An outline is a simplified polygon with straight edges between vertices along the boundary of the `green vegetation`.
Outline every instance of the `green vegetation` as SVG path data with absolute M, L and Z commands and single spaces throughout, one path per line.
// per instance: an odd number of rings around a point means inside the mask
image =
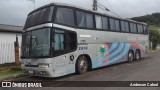
M 132 20 L 134 20 L 147 23 L 150 25 L 154 25 L 160 27 L 160 13 L 154 13 L 150 15 L 148 15 L 137 17 L 132 18 Z
M 152 50 L 156 50 L 157 47 L 159 43 L 160 45 L 160 31 L 158 31 L 159 27 L 154 26 L 150 26 L 149 29 L 149 34 L 150 32 L 149 37 L 149 39 L 152 44 L 152 48 L 151 46 Z
M 160 13 L 154 13 L 150 15 L 148 15 L 137 17 L 132 18 L 132 20 L 135 20 L 140 22 L 144 22 L 148 24 L 149 26 L 149 39 L 152 44 L 151 46 L 150 46 L 152 50 L 156 50 L 157 47 L 160 43 Z
M 21 70 L 20 66 L 11 66 L 7 67 L 8 66 L 4 67 L 0 67 L 0 78 L 7 77 L 11 76 L 18 75 L 22 74 L 22 70 Z

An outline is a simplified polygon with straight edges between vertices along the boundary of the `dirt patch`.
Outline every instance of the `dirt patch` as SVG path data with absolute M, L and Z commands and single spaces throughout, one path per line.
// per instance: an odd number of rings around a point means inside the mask
M 0 69 L 0 73 L 3 73 L 8 72 L 12 70 L 10 67 L 4 67 Z

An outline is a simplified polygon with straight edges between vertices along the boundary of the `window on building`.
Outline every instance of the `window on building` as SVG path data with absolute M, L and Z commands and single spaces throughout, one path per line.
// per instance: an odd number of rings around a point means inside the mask
M 74 26 L 74 14 L 72 9 L 66 8 L 58 8 L 57 10 L 55 22 L 58 23 L 71 26 Z

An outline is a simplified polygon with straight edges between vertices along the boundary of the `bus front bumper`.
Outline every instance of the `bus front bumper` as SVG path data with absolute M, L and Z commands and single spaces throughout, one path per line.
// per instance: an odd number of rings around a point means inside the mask
M 54 70 L 48 69 L 50 68 L 46 68 L 32 67 L 23 67 L 22 69 L 24 73 L 28 75 L 35 76 L 48 77 L 54 77 Z

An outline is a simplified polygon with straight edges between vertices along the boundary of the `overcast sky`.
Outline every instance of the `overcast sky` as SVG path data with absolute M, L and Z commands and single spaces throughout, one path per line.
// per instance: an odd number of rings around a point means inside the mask
M 129 18 L 133 17 L 140 16 L 157 12 L 160 12 L 160 0 L 98 0 L 98 2 L 106 7 L 110 10 L 118 14 L 120 17 L 125 18 Z M 23 26 L 25 22 L 27 15 L 30 11 L 34 10 L 34 2 L 33 4 L 32 0 L 0 0 L 0 24 L 5 24 L 14 25 Z M 88 9 L 92 9 L 92 0 L 36 0 L 35 7 L 36 5 L 36 9 L 37 8 L 46 4 L 52 3 L 54 2 L 58 2 L 72 4 L 77 6 L 84 7 Z M 106 12 L 108 11 L 104 12 L 107 13 L 115 15 L 111 12 Z M 103 10 L 99 9 L 97 10 L 101 11 Z

